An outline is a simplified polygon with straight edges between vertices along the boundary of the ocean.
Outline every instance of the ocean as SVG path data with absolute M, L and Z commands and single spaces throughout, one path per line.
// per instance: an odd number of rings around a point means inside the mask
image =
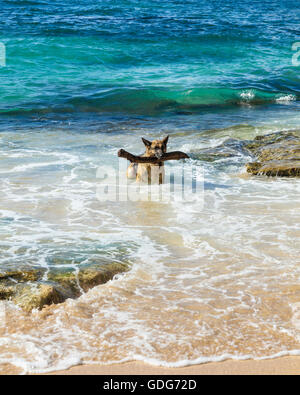
M 296 2 L 287 0 L 233 1 L 157 0 L 77 0 L 1 0 L 0 51 L 5 60 L 0 68 L 0 271 L 38 269 L 44 272 L 42 282 L 52 270 L 77 272 L 82 266 L 117 262 L 128 265 L 129 270 L 73 299 L 28 314 L 9 300 L 0 300 L 0 372 L 26 373 L 52 371 L 83 363 L 113 363 L 136 360 L 162 366 L 182 366 L 225 359 L 268 358 L 283 355 L 300 355 L 299 180 L 294 178 L 250 177 L 244 167 L 251 160 L 242 145 L 258 136 L 284 130 L 300 129 L 300 70 L 296 44 L 300 36 L 300 9 Z M 201 187 L 195 199 L 187 201 L 175 198 L 168 201 L 101 201 L 97 192 L 103 167 L 119 165 L 117 153 L 120 148 L 139 155 L 144 149 L 141 137 L 152 140 L 169 135 L 168 151 L 184 151 L 191 157 L 184 164 L 189 178 L 192 170 L 201 175 Z M 168 162 L 165 167 L 176 174 L 181 170 L 182 162 Z

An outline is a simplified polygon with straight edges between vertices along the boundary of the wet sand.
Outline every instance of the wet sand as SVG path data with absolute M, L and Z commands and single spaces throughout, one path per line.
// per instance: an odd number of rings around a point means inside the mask
M 214 362 L 180 368 L 169 368 L 152 366 L 141 362 L 134 362 L 112 365 L 85 365 L 73 367 L 67 370 L 48 373 L 52 375 L 300 375 L 300 356 L 294 357 L 287 356 L 274 359 L 260 360 L 245 360 L 241 361 L 233 360 L 228 360 L 221 362 Z

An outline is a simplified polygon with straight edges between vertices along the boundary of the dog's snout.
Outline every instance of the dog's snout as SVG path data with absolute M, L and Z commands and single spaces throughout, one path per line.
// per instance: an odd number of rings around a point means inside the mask
M 162 157 L 163 153 L 161 149 L 156 149 L 155 152 L 155 156 L 159 159 Z

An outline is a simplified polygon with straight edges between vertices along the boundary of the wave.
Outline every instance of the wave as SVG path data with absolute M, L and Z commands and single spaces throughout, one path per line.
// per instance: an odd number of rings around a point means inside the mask
M 1 114 L 17 115 L 36 114 L 43 115 L 51 113 L 71 113 L 80 112 L 136 114 L 141 115 L 160 115 L 169 113 L 182 114 L 196 114 L 204 110 L 218 108 L 233 106 L 244 106 L 242 105 L 255 106 L 273 103 L 280 104 L 287 104 L 299 100 L 299 95 L 288 92 L 269 92 L 251 88 L 239 89 L 213 88 L 198 88 L 183 90 L 171 90 L 164 88 L 112 88 L 103 90 L 98 93 L 75 96 L 64 98 L 57 97 L 46 100 L 33 103 L 24 103 L 16 107 L 7 107 L 0 110 Z

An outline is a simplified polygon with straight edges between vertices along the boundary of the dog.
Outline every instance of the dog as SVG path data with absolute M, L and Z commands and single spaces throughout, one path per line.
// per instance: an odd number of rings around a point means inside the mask
M 137 182 L 151 184 L 163 184 L 165 177 L 164 163 L 160 162 L 159 164 L 144 163 L 131 163 L 127 170 L 127 178 L 132 179 L 136 179 Z M 151 157 L 155 156 L 156 158 L 160 159 L 165 152 L 166 154 L 169 136 L 168 136 L 161 140 L 155 140 L 151 142 L 144 138 L 142 140 L 146 148 L 146 150 L 142 157 Z

